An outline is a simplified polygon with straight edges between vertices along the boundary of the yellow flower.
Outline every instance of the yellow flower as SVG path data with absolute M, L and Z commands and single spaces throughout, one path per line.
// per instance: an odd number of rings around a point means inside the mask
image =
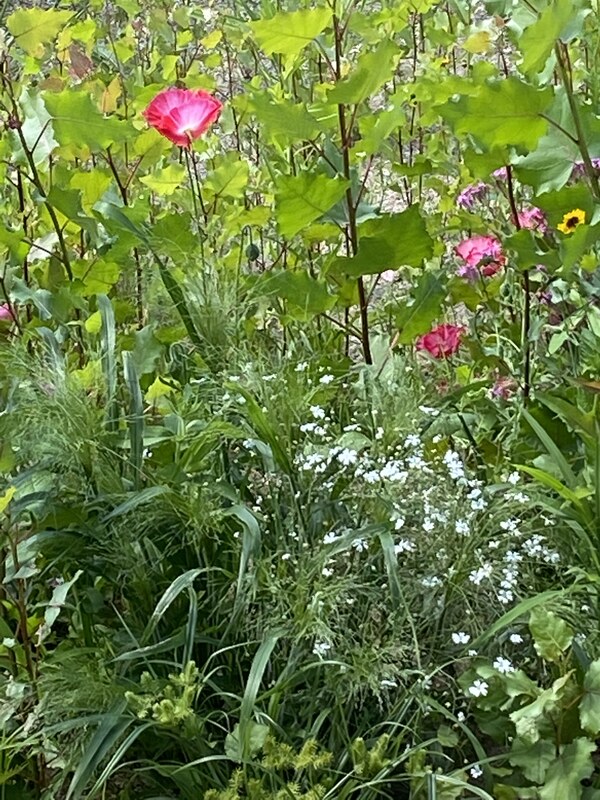
M 558 230 L 565 234 L 571 234 L 581 224 L 585 223 L 585 211 L 578 209 L 574 209 L 564 215 L 562 222 L 557 226 Z

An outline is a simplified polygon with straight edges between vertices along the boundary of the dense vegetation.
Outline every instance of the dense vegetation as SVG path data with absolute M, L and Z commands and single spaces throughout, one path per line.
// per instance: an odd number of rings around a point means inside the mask
M 61 0 L 52 4 L 0 4 L 0 499 L 0 800 L 236 800 L 600 799 L 600 669 L 600 269 L 600 8 L 596 0 L 427 0 L 217 1 Z

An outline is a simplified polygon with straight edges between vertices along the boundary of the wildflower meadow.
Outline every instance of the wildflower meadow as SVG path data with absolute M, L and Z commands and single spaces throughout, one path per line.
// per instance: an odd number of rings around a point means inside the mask
M 0 800 L 600 800 L 600 4 L 592 0 L 0 0 Z

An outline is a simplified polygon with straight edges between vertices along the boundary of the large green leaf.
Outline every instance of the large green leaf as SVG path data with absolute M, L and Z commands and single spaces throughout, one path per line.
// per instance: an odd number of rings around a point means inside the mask
M 249 166 L 247 162 L 239 157 L 238 151 L 232 151 L 217 159 L 215 169 L 208 176 L 204 184 L 210 194 L 234 198 L 242 197 L 248 183 L 249 175 Z
M 297 176 L 282 176 L 277 179 L 275 195 L 277 220 L 281 233 L 285 236 L 293 236 L 333 207 L 344 196 L 349 182 L 337 178 L 333 179 L 323 175 L 305 172 Z
M 582 728 L 593 736 L 597 736 L 600 731 L 600 660 L 595 660 L 589 666 L 586 673 L 583 684 L 584 694 L 579 707 L 579 711 Z
M 254 93 L 248 97 L 240 95 L 234 104 L 241 112 L 248 111 L 254 115 L 268 136 L 282 137 L 291 142 L 314 139 L 320 132 L 320 126 L 318 122 L 301 103 L 294 103 L 287 99 L 273 97 L 265 91 Z
M 54 40 L 59 33 L 73 16 L 75 12 L 55 9 L 43 9 L 39 8 L 20 8 L 14 11 L 6 20 L 6 26 L 15 39 L 18 45 L 27 53 L 38 58 L 44 54 L 44 46 Z
M 40 94 L 34 92 L 24 88 L 19 99 L 19 104 L 22 114 L 22 120 L 21 131 L 27 147 L 32 155 L 36 166 L 47 162 L 48 157 L 59 144 L 54 137 L 52 121 Z M 20 139 L 15 133 L 13 137 L 14 145 L 14 151 L 20 161 L 25 160 Z
M 359 227 L 359 244 L 357 256 L 349 258 L 338 258 L 331 267 L 334 272 L 353 276 L 376 274 L 389 269 L 394 269 L 404 266 L 420 267 L 433 253 L 433 241 L 427 230 L 425 223 L 420 212 L 417 204 L 398 214 L 391 214 L 369 220 Z
M 512 146 L 531 150 L 535 148 L 540 138 L 547 132 L 548 122 L 540 116 L 552 102 L 554 92 L 549 88 L 539 89 L 514 77 L 509 78 L 480 86 L 476 93 L 462 97 L 459 101 L 441 109 L 441 114 L 454 118 L 454 125 L 457 135 L 471 135 L 488 149 Z
M 581 800 L 581 781 L 590 777 L 594 770 L 594 764 L 591 755 L 596 749 L 596 743 L 589 739 L 579 738 L 564 747 L 558 759 L 549 767 L 546 778 L 546 783 L 539 793 L 540 800 Z
M 399 344 L 411 344 L 417 336 L 425 333 L 430 329 L 433 322 L 439 315 L 442 304 L 446 296 L 446 288 L 438 275 L 427 271 L 421 277 L 415 293 L 414 301 L 410 306 L 404 305 L 396 315 L 396 323 L 399 329 Z
M 64 90 L 59 93 L 44 92 L 44 100 L 48 111 L 53 120 L 54 134 L 61 146 L 71 146 L 78 151 L 87 149 L 92 152 L 98 152 L 117 142 L 125 139 L 127 135 L 127 125 L 122 121 L 108 117 L 104 117 L 92 100 L 88 92 L 83 90 L 75 91 Z
M 303 9 L 289 12 L 279 11 L 272 18 L 257 20 L 250 23 L 250 28 L 256 40 L 264 52 L 269 55 L 275 53 L 287 56 L 294 57 L 317 36 L 324 30 L 331 20 L 331 9 L 324 7 L 319 8 Z
M 160 196 L 169 196 L 173 194 L 186 179 L 186 170 L 183 165 L 175 164 L 171 164 L 153 173 L 142 177 L 139 180 L 156 194 Z
M 288 304 L 288 313 L 296 319 L 309 319 L 332 308 L 335 304 L 336 298 L 328 292 L 326 284 L 313 278 L 304 270 L 298 271 L 282 271 L 263 276 L 257 285 L 262 294 L 269 295 L 274 294 L 285 300 Z
M 552 742 L 546 739 L 541 739 L 534 744 L 516 738 L 513 743 L 509 758 L 511 764 L 520 768 L 527 780 L 539 784 L 543 783 L 546 774 L 549 766 L 556 759 L 556 754 L 555 747 Z
M 572 19 L 578 2 L 572 0 L 553 0 L 543 10 L 536 21 L 526 28 L 519 40 L 519 46 L 523 55 L 523 59 L 520 67 L 523 73 L 529 75 L 542 71 L 554 47 L 555 43 L 560 37 L 563 31 Z
M 389 39 L 383 39 L 375 50 L 365 53 L 359 59 L 357 65 L 350 75 L 339 82 L 329 93 L 328 98 L 331 103 L 356 104 L 366 100 L 394 76 L 396 62 L 401 52 L 399 47 Z
M 557 661 L 565 650 L 570 646 L 573 639 L 574 632 L 563 620 L 552 612 L 540 607 L 531 611 L 529 622 L 529 626 L 536 651 L 542 658 L 548 661 Z

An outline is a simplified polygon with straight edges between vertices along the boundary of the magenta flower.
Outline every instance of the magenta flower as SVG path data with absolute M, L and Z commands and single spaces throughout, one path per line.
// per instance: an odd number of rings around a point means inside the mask
M 492 176 L 499 180 L 506 181 L 507 179 L 507 168 L 508 167 L 504 166 L 497 169 L 492 172 Z
M 494 236 L 474 236 L 462 241 L 455 249 L 456 253 L 465 263 L 457 268 L 457 275 L 472 280 L 477 279 L 481 274 L 485 277 L 492 277 L 506 264 L 506 257 L 503 252 L 501 244 Z
M 457 199 L 457 204 L 462 210 L 472 211 L 476 202 L 484 198 L 488 190 L 488 185 L 480 181 L 479 183 L 470 185 L 461 191 Z
M 574 162 L 572 171 L 571 175 L 571 179 L 575 180 L 583 178 L 586 176 L 586 171 L 585 166 L 583 162 Z M 593 167 L 597 172 L 600 171 L 600 158 L 592 158 L 591 161 Z
M 14 316 L 13 312 L 8 304 L 0 304 L 0 327 L 6 327 L 7 325 L 11 325 L 14 321 Z
M 175 144 L 184 147 L 189 147 L 194 140 L 200 137 L 219 116 L 223 105 L 217 98 L 205 91 L 176 88 L 169 88 L 160 92 L 151 102 L 145 110 L 143 114 L 149 125 Z
M 464 327 L 446 323 L 436 326 L 430 332 L 418 338 L 415 349 L 427 352 L 436 359 L 446 358 L 453 354 L 459 349 L 461 336 L 466 331 Z
M 543 211 L 537 207 L 533 207 L 518 213 L 518 220 L 521 228 L 536 230 L 542 233 L 546 233 L 548 230 L 548 225 L 546 217 Z

